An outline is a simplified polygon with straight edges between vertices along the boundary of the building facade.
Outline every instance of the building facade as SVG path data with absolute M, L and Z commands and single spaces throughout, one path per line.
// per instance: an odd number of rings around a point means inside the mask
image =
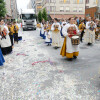
M 17 7 L 17 3 L 16 0 L 4 0 L 6 5 L 7 14 L 6 15 L 6 19 L 17 19 L 18 13 Z
M 17 2 L 16 0 L 11 0 L 11 7 L 12 15 L 12 19 L 17 19 L 18 15 Z
M 52 19 L 56 17 L 56 18 L 61 19 L 61 18 L 65 19 L 71 17 L 77 16 L 78 17 L 84 17 L 85 15 L 85 0 L 43 0 L 42 3 L 42 7 L 45 8 L 46 8 L 48 15 L 49 13 Z
M 42 8 L 42 0 L 30 0 L 28 5 L 27 8 L 30 9 L 35 9 L 36 14 L 38 14 L 38 13 Z
M 4 0 L 6 5 L 6 12 L 7 10 L 6 18 L 9 19 L 12 17 L 12 13 L 11 6 L 11 0 Z
M 35 0 L 30 0 L 28 5 L 27 8 L 30 9 L 35 9 L 36 8 L 36 4 Z
M 98 4 L 99 0 L 86 0 L 86 4 L 85 8 L 86 6 L 85 15 L 86 17 L 90 17 L 88 16 L 95 18 L 93 17 L 97 18 L 98 16 Z

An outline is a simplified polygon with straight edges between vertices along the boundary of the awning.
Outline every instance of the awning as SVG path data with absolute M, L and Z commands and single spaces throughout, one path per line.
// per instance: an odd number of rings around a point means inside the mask
M 54 18 L 61 19 L 67 19 L 71 17 L 80 17 L 84 18 L 86 16 L 84 15 L 63 15 L 59 14 L 61 15 L 50 15 L 53 20 Z

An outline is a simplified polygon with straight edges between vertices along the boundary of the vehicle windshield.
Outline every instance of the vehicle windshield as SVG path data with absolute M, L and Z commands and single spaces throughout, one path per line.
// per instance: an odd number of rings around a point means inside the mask
M 36 19 L 36 18 L 35 14 L 22 14 L 22 19 L 27 20 Z

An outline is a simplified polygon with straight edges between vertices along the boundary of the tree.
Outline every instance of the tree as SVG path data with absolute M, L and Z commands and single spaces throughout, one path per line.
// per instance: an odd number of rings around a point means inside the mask
M 42 14 L 43 19 L 46 21 L 47 21 L 47 13 L 45 8 L 44 7 Z
M 5 3 L 4 0 L 0 0 L 0 18 L 3 17 L 5 17 L 6 11 Z
M 42 20 L 42 15 L 41 11 L 39 11 L 38 16 L 38 20 L 41 24 Z

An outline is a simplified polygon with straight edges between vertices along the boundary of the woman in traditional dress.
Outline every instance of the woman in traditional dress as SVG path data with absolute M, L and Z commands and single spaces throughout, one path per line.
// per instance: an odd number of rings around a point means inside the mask
M 21 41 L 22 39 L 22 34 L 21 27 L 21 23 L 18 22 L 17 25 L 19 29 L 18 32 L 18 41 Z
M 4 24 L 4 20 L 1 20 L 1 41 L 0 39 L 1 44 L 1 48 L 3 55 L 4 55 L 8 54 L 12 52 L 12 47 L 9 35 L 9 31 L 7 26 L 5 25 Z
M 61 29 L 61 31 L 60 31 L 62 38 L 63 36 L 62 31 L 63 27 L 68 23 L 64 20 L 62 20 Z
M 61 27 L 59 23 L 57 17 L 56 19 L 55 17 L 54 22 L 51 27 L 52 33 L 52 44 L 55 48 L 56 49 L 60 47 L 61 47 L 61 34 L 60 33 Z
M 47 28 L 46 32 L 45 36 L 46 34 L 45 43 L 49 45 L 46 46 L 51 46 L 52 40 L 52 34 L 51 29 L 51 25 L 49 24 Z
M 10 24 L 9 22 L 8 26 L 10 39 L 11 41 L 12 47 L 12 49 L 14 44 L 13 37 L 13 30 L 11 22 Z
M 62 31 L 62 32 L 65 37 L 63 45 L 61 51 L 60 55 L 62 55 L 64 57 L 65 56 L 70 60 L 74 59 L 72 58 L 77 58 L 77 57 L 79 54 L 79 46 L 77 45 L 73 45 L 71 39 L 71 38 L 73 35 L 77 35 L 79 31 L 77 26 L 74 24 L 73 25 L 74 21 L 74 18 L 73 17 L 69 19 L 70 23 L 65 25 Z M 72 34 L 70 34 L 70 30 L 72 32 Z M 75 29 L 73 32 L 73 27 Z M 71 30 L 68 29 L 72 28 L 72 30 Z
M 45 23 L 44 18 L 41 23 L 40 35 L 43 39 L 44 37 L 44 25 Z
M 4 58 L 2 54 L 1 47 L 0 48 L 0 66 L 3 66 L 4 61 L 5 62 Z
M 91 16 L 90 18 L 89 16 L 88 21 L 86 24 L 86 28 L 84 38 L 84 42 L 88 43 L 88 45 L 92 45 L 90 44 L 95 43 L 95 28 L 97 27 L 95 23 L 91 20 Z

